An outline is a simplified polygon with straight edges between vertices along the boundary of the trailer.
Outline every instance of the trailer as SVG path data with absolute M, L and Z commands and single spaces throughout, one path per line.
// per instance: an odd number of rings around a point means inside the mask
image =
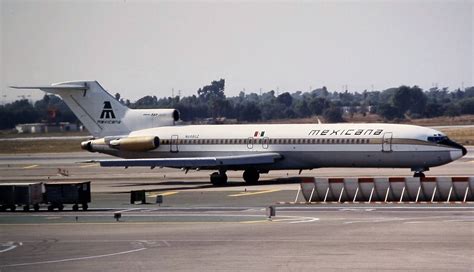
M 4 211 L 8 209 L 15 211 L 17 206 L 23 206 L 23 211 L 29 211 L 32 206 L 35 211 L 38 211 L 40 207 L 39 204 L 43 202 L 43 197 L 44 187 L 43 183 L 38 182 L 34 183 L 4 183 L 0 184 L 0 211 Z
M 48 210 L 52 211 L 56 208 L 61 211 L 64 209 L 64 204 L 72 204 L 72 210 L 77 211 L 80 205 L 85 212 L 88 208 L 88 205 L 91 201 L 91 181 L 85 182 L 54 182 L 46 183 L 45 186 L 44 203 L 48 204 Z

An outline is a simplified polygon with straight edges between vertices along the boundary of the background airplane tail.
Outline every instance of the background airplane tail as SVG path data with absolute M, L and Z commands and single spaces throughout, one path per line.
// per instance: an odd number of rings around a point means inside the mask
M 94 137 L 127 135 L 133 130 L 149 128 L 159 126 L 173 125 L 179 118 L 179 113 L 173 109 L 158 109 L 136 110 L 130 109 L 118 101 L 112 96 L 96 81 L 74 81 L 54 84 L 50 86 L 20 87 L 12 87 L 19 89 L 39 89 L 45 92 L 56 94 L 60 96 L 86 128 Z

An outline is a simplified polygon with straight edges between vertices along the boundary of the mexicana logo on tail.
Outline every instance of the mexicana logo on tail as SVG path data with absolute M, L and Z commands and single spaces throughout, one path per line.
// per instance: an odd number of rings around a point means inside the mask
M 111 101 L 106 101 L 105 100 L 104 105 L 100 118 L 101 119 L 114 119 L 116 118 L 110 102 Z
M 119 120 L 113 120 L 117 118 L 116 117 L 111 105 L 110 101 L 104 101 L 104 106 L 100 116 L 100 120 L 98 120 L 98 123 L 105 124 L 119 124 L 122 122 Z M 104 120 L 107 119 L 109 120 Z

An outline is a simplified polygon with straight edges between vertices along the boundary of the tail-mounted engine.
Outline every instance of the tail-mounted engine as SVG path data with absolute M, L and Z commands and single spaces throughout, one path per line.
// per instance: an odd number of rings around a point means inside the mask
M 158 148 L 160 144 L 160 140 L 159 137 L 153 136 L 135 136 L 131 137 L 125 137 L 121 138 L 109 137 L 93 140 L 86 141 L 81 143 L 81 148 L 88 151 L 93 152 L 107 151 L 108 150 L 114 149 L 122 151 L 139 152 L 143 152 L 152 150 Z

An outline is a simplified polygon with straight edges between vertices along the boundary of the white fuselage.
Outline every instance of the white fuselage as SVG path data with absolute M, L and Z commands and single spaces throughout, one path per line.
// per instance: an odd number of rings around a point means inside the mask
M 156 136 L 160 138 L 160 146 L 153 150 L 145 152 L 128 152 L 111 149 L 103 152 L 125 158 L 166 158 L 220 156 L 226 156 L 273 152 L 281 154 L 283 159 L 263 170 L 282 169 L 307 169 L 323 167 L 385 167 L 423 169 L 448 163 L 463 156 L 462 151 L 458 148 L 451 146 L 429 142 L 427 137 L 443 134 L 433 129 L 409 125 L 381 124 L 257 124 L 253 125 L 206 125 L 172 126 L 147 129 L 131 132 L 128 137 L 145 136 Z

